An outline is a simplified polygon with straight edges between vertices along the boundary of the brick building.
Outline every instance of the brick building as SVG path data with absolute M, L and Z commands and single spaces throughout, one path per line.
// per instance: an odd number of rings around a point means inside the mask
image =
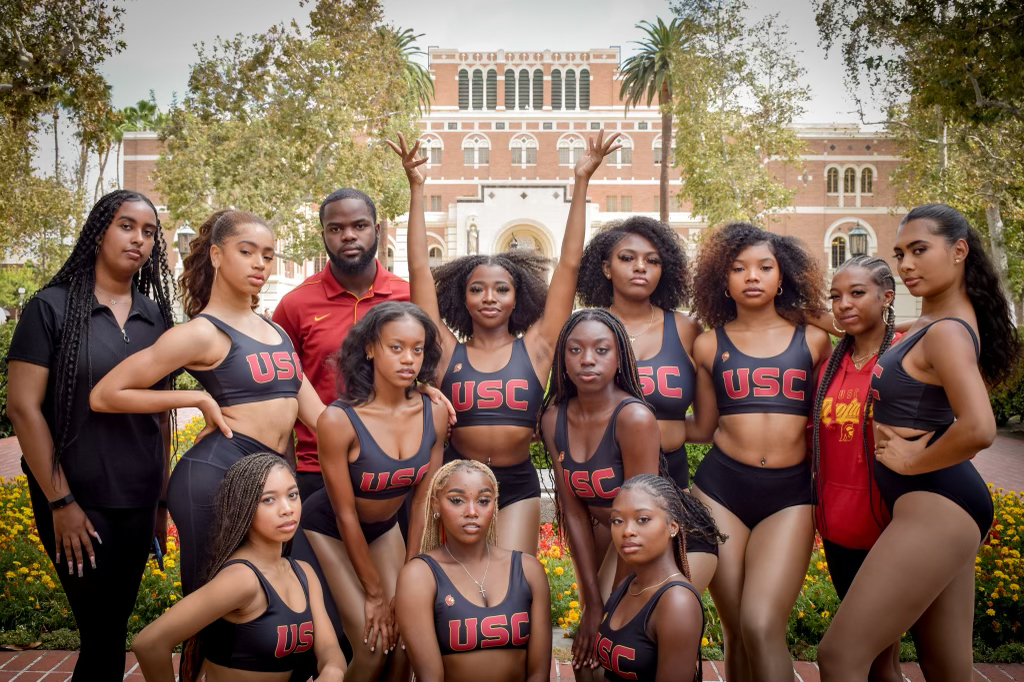
M 662 157 L 660 116 L 656 106 L 625 109 L 620 98 L 619 48 L 558 52 L 464 51 L 430 48 L 427 58 L 436 93 L 430 112 L 421 116 L 422 148 L 427 157 L 426 214 L 430 258 L 437 263 L 469 253 L 494 253 L 514 243 L 557 257 L 571 197 L 573 166 L 585 147 L 585 137 L 602 127 L 620 133 L 624 148 L 610 156 L 591 182 L 587 218 L 590 233 L 609 222 L 635 214 L 658 215 L 659 174 Z M 830 270 L 857 251 L 889 257 L 900 215 L 887 180 L 899 159 L 893 142 L 852 124 L 797 125 L 797 134 L 807 143 L 800 168 L 773 163 L 773 172 L 796 191 L 794 206 L 773 217 L 768 226 L 772 231 L 799 236 Z M 124 140 L 125 186 L 147 192 L 160 204 L 149 177 L 161 145 L 152 133 L 127 133 Z M 265 296 L 269 306 L 321 263 L 280 263 Z M 401 275 L 407 274 L 405 216 L 400 216 L 388 229 L 388 267 Z M 689 214 L 688 206 L 673 202 L 670 223 L 692 248 L 706 225 Z M 914 301 L 898 283 L 897 312 L 902 317 L 917 315 Z M 673 194 L 678 190 L 678 174 L 672 172 Z

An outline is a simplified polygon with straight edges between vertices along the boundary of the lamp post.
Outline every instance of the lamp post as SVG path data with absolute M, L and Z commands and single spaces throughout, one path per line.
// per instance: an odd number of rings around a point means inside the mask
M 187 256 L 190 251 L 191 243 L 195 237 L 196 233 L 190 227 L 186 221 L 177 231 L 176 234 L 177 246 L 179 254 L 182 259 Z
M 18 313 L 17 319 L 20 320 L 20 316 L 22 312 L 23 304 L 23 298 L 26 291 L 25 287 L 20 286 L 16 289 L 19 296 Z
M 858 220 L 856 224 L 849 232 L 850 249 L 852 257 L 867 255 L 868 251 L 868 233 L 860 224 Z

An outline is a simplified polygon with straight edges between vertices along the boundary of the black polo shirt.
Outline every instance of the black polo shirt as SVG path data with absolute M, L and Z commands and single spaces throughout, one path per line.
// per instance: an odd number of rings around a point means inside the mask
M 125 508 L 155 506 L 162 491 L 165 455 L 159 425 L 159 414 L 113 414 L 93 412 L 89 406 L 90 389 L 117 364 L 133 353 L 153 345 L 165 329 L 158 305 L 133 288 L 131 310 L 123 332 L 110 309 L 94 299 L 89 328 L 83 330 L 74 396 L 72 424 L 61 462 L 71 492 L 82 506 Z M 55 444 L 58 440 L 56 413 L 56 379 L 68 290 L 65 284 L 39 291 L 27 304 L 15 330 L 8 355 L 9 360 L 23 361 L 49 368 L 48 384 L 42 410 Z M 165 378 L 152 388 L 167 386 Z M 23 460 L 23 469 L 31 476 Z

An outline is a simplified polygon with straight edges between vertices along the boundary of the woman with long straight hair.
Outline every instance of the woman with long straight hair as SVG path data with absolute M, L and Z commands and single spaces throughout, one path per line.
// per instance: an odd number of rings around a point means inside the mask
M 442 355 L 435 379 L 444 394 L 450 399 L 458 414 L 445 454 L 445 462 L 465 457 L 486 463 L 494 471 L 503 495 L 497 542 L 503 547 L 534 555 L 538 548 L 540 521 L 540 482 L 529 454 L 559 331 L 573 309 L 577 274 L 586 234 L 586 205 L 589 183 L 606 156 L 618 149 L 616 132 L 606 138 L 603 130 L 588 142 L 587 150 L 575 163 L 573 191 L 560 254 L 548 287 L 544 279 L 548 259 L 529 249 L 515 249 L 492 255 L 471 255 L 458 258 L 430 271 L 423 201 L 424 173 L 418 168 L 427 160 L 418 156 L 418 141 L 409 151 L 403 138 L 389 146 L 401 156 L 411 190 L 408 238 L 411 301 L 424 308 L 441 331 Z
M 539 424 L 555 480 L 555 510 L 560 532 L 570 546 L 580 588 L 582 615 L 573 646 L 574 673 L 579 680 L 600 679 L 593 644 L 601 618 L 601 608 L 612 589 L 626 574 L 625 567 L 612 549 L 609 525 L 610 509 L 624 479 L 643 473 L 668 475 L 667 464 L 661 450 L 656 417 L 644 401 L 632 348 L 621 322 L 605 309 L 582 309 L 572 314 L 559 335 L 553 366 L 552 383 Z M 701 529 L 695 509 L 701 505 L 690 497 L 686 520 L 687 527 L 700 529 L 713 538 L 715 529 Z
M 872 477 L 874 443 L 871 412 L 870 378 L 877 361 L 901 335 L 895 332 L 895 280 L 889 267 L 882 258 L 863 255 L 846 260 L 834 273 L 829 294 L 836 330 L 843 334 L 827 362 L 821 364 L 812 416 L 812 468 L 815 497 L 815 524 L 822 541 L 830 576 L 840 600 L 844 599 L 860 567 L 891 518 Z M 899 664 L 900 644 L 898 638 L 874 660 L 868 679 L 872 682 L 899 682 L 903 679 Z
M 417 381 L 430 381 L 441 355 L 438 330 L 425 312 L 411 303 L 388 301 L 374 306 L 350 329 L 334 362 L 340 397 L 325 410 L 318 423 L 318 453 L 326 485 L 307 500 L 304 528 L 320 562 L 354 651 L 347 680 L 403 679 L 407 676 L 405 650 L 397 648 L 399 632 L 395 625 L 394 598 L 399 571 L 418 551 L 414 538 L 421 538 L 428 481 L 440 466 L 448 416 L 447 405 L 435 404 L 415 390 Z M 406 546 L 398 526 L 398 512 L 411 497 L 409 542 Z
M 704 626 L 704 614 L 699 592 L 691 583 L 685 543 L 685 513 L 678 486 L 670 479 L 650 474 L 641 474 L 625 480 L 613 504 L 610 515 L 612 543 L 630 573 L 617 587 L 605 604 L 604 613 L 594 647 L 609 682 L 623 682 L 627 680 L 649 680 L 653 682 L 673 682 L 689 678 L 695 682 L 703 680 L 700 650 Z
M 474 682 L 483 679 L 493 682 L 547 682 L 550 674 L 551 642 L 549 588 L 544 569 L 536 557 L 496 546 L 497 482 L 487 466 L 474 460 L 455 460 L 441 467 L 432 479 L 428 491 L 420 553 L 401 569 L 396 596 L 396 614 L 417 678 L 422 682 Z
M 624 221 L 607 226 L 591 239 L 583 253 L 576 294 L 583 305 L 606 308 L 622 321 L 634 351 L 644 398 L 654 410 L 661 436 L 661 443 L 672 478 L 683 491 L 690 486 L 685 419 L 695 395 L 696 373 L 692 358 L 694 341 L 703 330 L 694 318 L 676 310 L 691 303 L 692 284 L 686 255 L 675 232 L 667 225 L 650 217 L 632 216 Z M 702 593 L 711 581 L 718 561 L 718 545 L 685 527 L 687 549 L 693 585 Z M 705 526 L 713 526 L 709 513 L 705 511 Z
M 297 484 L 289 466 L 275 453 L 258 453 L 236 461 L 228 470 L 217 491 L 214 533 L 208 563 L 196 589 L 140 632 L 131 643 L 144 677 L 150 682 L 175 682 L 171 652 L 184 640 L 179 673 L 181 682 L 196 682 L 205 677 L 206 682 L 287 682 L 309 654 L 318 660 L 317 682 L 341 682 L 346 664 L 324 604 L 320 583 L 309 564 L 283 556 L 283 549 L 299 528 L 301 505 Z
M 89 410 L 88 393 L 122 358 L 145 351 L 172 325 L 173 281 L 156 208 L 144 195 L 120 189 L 104 196 L 92 207 L 69 257 L 46 286 L 28 301 L 15 330 L 8 355 L 7 411 L 23 452 L 22 468 L 26 472 L 39 538 L 51 558 L 78 625 L 82 647 L 74 672 L 74 680 L 114 679 L 124 673 L 127 627 L 155 532 L 164 544 L 167 516 L 164 500 L 170 451 L 167 409 L 120 415 L 100 414 Z M 149 382 L 157 389 L 168 388 L 167 371 Z
M 731 680 L 787 680 L 793 677 L 792 661 L 786 642 L 787 621 L 806 574 L 814 537 L 811 471 L 806 462 L 806 429 L 813 401 L 816 369 L 832 352 L 827 333 L 804 324 L 805 313 L 818 311 L 824 299 L 823 274 L 819 264 L 794 237 L 778 235 L 745 223 L 731 223 L 711 233 L 703 243 L 698 259 L 694 297 L 696 314 L 710 329 L 695 340 L 694 357 L 697 367 L 697 391 L 693 422 L 687 422 L 687 437 L 699 442 L 712 437 L 713 446 L 696 470 L 691 493 L 709 507 L 718 527 L 729 538 L 719 546 L 719 563 L 709 587 L 722 622 L 727 677 Z
M 900 277 L 912 295 L 922 298 L 921 316 L 908 333 L 876 362 L 871 383 L 875 437 L 874 478 L 893 518 L 869 553 L 819 647 L 818 658 L 823 680 L 864 680 L 876 656 L 907 629 L 913 635 L 922 671 L 928 680 L 970 680 L 973 668 L 974 558 L 992 523 L 993 507 L 989 490 L 969 459 L 991 444 L 997 431 L 987 392 L 1013 374 L 1020 362 L 1021 347 L 999 279 L 978 234 L 959 211 L 943 204 L 925 204 L 910 211 L 901 221 L 894 247 Z

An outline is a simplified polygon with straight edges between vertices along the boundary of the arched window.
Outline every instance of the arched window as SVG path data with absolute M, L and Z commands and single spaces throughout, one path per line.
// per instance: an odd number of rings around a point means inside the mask
M 442 160 L 442 154 L 443 144 L 438 136 L 430 134 L 422 137 L 420 141 L 420 155 L 428 159 L 427 165 L 440 165 Z
M 515 72 L 511 69 L 506 69 L 504 75 L 504 105 L 506 110 L 511 110 L 515 109 L 516 97 L 516 85 Z
M 559 164 L 573 166 L 579 159 L 582 155 L 585 148 L 585 143 L 582 138 L 576 135 L 562 137 L 558 142 L 558 150 Z
M 844 237 L 840 236 L 836 236 L 832 239 L 831 246 L 831 268 L 834 270 L 840 267 L 846 260 L 846 241 Z
M 856 194 L 856 171 L 852 168 L 847 168 L 844 172 L 843 192 L 846 194 Z
M 530 79 L 529 72 L 524 68 L 519 71 L 518 78 L 518 109 L 524 110 L 530 108 Z
M 828 169 L 827 174 L 827 183 L 826 192 L 829 194 L 838 194 L 839 190 L 839 173 L 838 169 L 833 167 Z
M 861 194 L 873 194 L 873 172 L 871 168 L 864 168 L 861 172 Z
M 561 110 L 562 106 L 562 74 L 560 70 L 554 69 L 552 72 L 552 81 L 551 102 L 552 110 Z
M 390 272 L 394 272 L 394 249 L 390 246 L 388 246 L 386 252 L 386 269 Z
M 493 68 L 487 71 L 486 80 L 486 108 L 489 110 L 496 110 L 496 72 Z
M 478 134 L 473 134 L 465 137 L 462 143 L 462 147 L 464 156 L 464 165 L 468 166 L 483 165 L 489 164 L 489 155 L 490 143 L 486 136 Z
M 654 161 L 655 165 L 661 165 L 663 156 L 662 149 L 662 139 L 660 135 L 658 135 L 653 142 L 652 146 Z
M 441 265 L 443 256 L 441 247 L 435 245 L 428 248 L 428 261 L 429 267 L 433 268 Z
M 533 71 L 533 82 L 532 105 L 533 110 L 538 111 L 543 110 L 543 70 L 538 68 Z
M 590 75 L 588 69 L 584 69 L 580 71 L 579 84 L 579 109 L 584 110 L 589 110 L 590 86 Z
M 566 110 L 575 110 L 577 105 L 576 90 L 576 73 L 572 70 L 567 70 L 565 76 L 565 92 L 564 101 Z
M 633 145 L 632 140 L 623 134 L 618 141 L 622 146 L 622 147 L 613 158 L 613 163 L 619 165 L 631 165 L 632 161 Z
M 475 70 L 472 75 L 472 108 L 475 110 L 483 110 L 483 73 L 479 70 Z
M 459 71 L 458 78 L 458 95 L 459 109 L 464 110 L 469 109 L 469 73 L 464 69 Z
M 520 134 L 510 140 L 510 149 L 512 153 L 512 164 L 524 166 L 529 165 L 535 165 L 537 157 L 537 141 L 532 135 L 524 134 Z

